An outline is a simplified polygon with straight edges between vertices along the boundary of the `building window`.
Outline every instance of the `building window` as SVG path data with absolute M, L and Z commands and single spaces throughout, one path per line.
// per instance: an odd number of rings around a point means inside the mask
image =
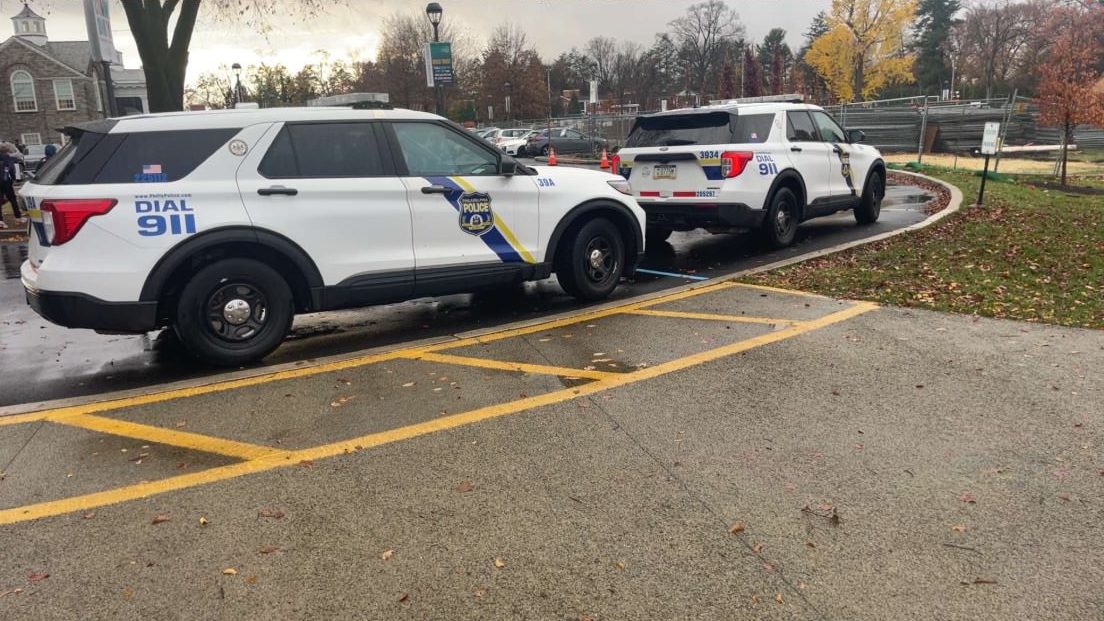
M 27 71 L 19 70 L 12 73 L 10 81 L 12 90 L 14 103 L 16 112 L 33 112 L 37 111 L 37 104 L 34 86 L 34 81 L 31 75 Z
M 76 110 L 73 86 L 71 79 L 58 79 L 53 81 L 56 104 L 58 110 Z
M 41 135 L 38 133 L 23 133 L 21 136 L 22 143 L 28 146 L 35 145 L 42 145 Z

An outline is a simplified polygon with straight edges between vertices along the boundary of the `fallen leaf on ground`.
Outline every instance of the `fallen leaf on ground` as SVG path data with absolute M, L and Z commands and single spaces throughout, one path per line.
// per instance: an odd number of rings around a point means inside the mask
M 1069 492 L 1063 492 L 1058 494 L 1058 498 L 1063 501 L 1070 501 L 1071 497 Z
M 744 523 L 740 522 L 734 522 L 729 528 L 729 532 L 732 534 L 737 534 L 745 531 L 745 527 Z
M 82 519 L 89 520 L 87 519 L 92 519 L 95 517 L 96 513 L 95 511 L 92 511 L 85 514 L 84 515 Z
M 398 599 L 399 603 L 404 602 L 408 600 L 410 596 L 406 593 L 401 593 Z
M 776 602 L 780 604 L 784 603 L 784 601 L 783 596 L 781 592 L 777 592 L 774 598 Z
M 962 524 L 958 525 L 956 525 L 952 526 L 952 530 L 956 532 L 964 532 L 967 530 L 967 526 Z
M 382 560 L 386 561 L 392 558 L 394 553 L 394 549 L 388 549 L 381 554 L 380 557 Z
M 18 587 L 4 591 L 0 591 L 0 597 L 4 597 L 10 595 L 21 593 L 24 589 Z
M 221 572 L 225 575 L 237 575 L 238 571 L 234 568 L 226 568 Z
M 257 576 L 255 575 L 249 575 L 244 578 L 244 582 L 247 584 L 255 584 L 257 580 Z
M 312 467 L 313 465 L 313 460 L 301 460 L 298 464 L 299 466 L 304 467 Z
M 344 405 L 350 401 L 352 397 L 347 396 L 345 397 L 341 397 L 331 402 L 330 406 L 335 408 L 340 407 Z
M 494 563 L 495 567 L 498 568 L 503 568 L 505 565 L 505 561 L 501 558 L 495 558 Z
M 473 491 L 475 487 L 473 483 L 469 480 L 464 480 L 456 487 L 456 491 L 461 493 L 465 493 Z
M 123 599 L 128 601 L 133 598 L 134 592 L 132 588 L 126 586 L 122 593 Z
M 265 518 L 280 519 L 286 516 L 282 510 L 278 509 L 265 508 L 258 511 L 258 518 Z
M 762 543 L 757 543 L 753 545 L 752 549 L 753 553 L 757 554 L 761 553 L 761 552 L 763 548 L 764 547 Z
M 478 598 L 480 598 L 484 597 L 486 592 L 484 589 L 480 588 L 476 588 L 473 592 L 474 596 Z
M 409 382 L 402 384 L 402 387 L 413 387 L 415 384 L 415 382 Z
M 199 519 L 199 524 L 202 526 L 206 526 L 210 523 L 209 522 L 205 517 L 201 516 Z
M 623 571 L 625 570 L 625 566 L 624 562 L 620 561 L 616 561 L 615 565 L 619 570 Z
M 273 545 L 266 545 L 259 549 L 259 553 L 264 554 L 271 554 L 279 551 L 281 549 L 277 546 Z
M 155 525 L 170 521 L 171 519 L 171 515 L 167 513 L 161 513 L 154 516 L 151 523 Z
M 49 578 L 50 574 L 46 573 L 33 573 L 28 576 L 28 581 L 32 583 L 36 583 Z
M 967 492 L 962 494 L 959 499 L 965 503 L 972 504 L 976 504 L 976 495 Z

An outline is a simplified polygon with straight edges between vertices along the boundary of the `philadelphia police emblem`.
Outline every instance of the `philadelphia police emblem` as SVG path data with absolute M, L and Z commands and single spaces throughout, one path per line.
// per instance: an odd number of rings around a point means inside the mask
M 485 193 L 464 193 L 459 199 L 459 226 L 464 231 L 477 237 L 489 232 L 494 225 L 494 218 L 489 195 Z

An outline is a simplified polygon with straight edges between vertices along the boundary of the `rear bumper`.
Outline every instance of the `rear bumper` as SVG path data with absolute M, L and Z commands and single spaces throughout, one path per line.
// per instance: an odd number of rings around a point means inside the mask
M 40 315 L 53 323 L 70 328 L 82 328 L 114 332 L 144 333 L 157 328 L 157 302 L 108 302 L 82 293 L 38 291 L 30 288 L 25 288 L 27 304 Z
M 672 203 L 651 203 L 637 201 L 647 214 L 647 226 L 677 229 L 686 229 L 716 227 L 732 227 L 755 228 L 761 225 L 765 217 L 765 211 L 761 209 L 754 209 L 743 203 L 710 203 L 706 204 Z

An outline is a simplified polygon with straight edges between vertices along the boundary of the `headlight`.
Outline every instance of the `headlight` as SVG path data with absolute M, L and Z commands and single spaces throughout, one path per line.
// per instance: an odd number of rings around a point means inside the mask
M 614 189 L 623 194 L 631 196 L 632 194 L 631 184 L 626 180 L 622 179 L 618 179 L 616 180 L 610 180 L 606 182 Z

